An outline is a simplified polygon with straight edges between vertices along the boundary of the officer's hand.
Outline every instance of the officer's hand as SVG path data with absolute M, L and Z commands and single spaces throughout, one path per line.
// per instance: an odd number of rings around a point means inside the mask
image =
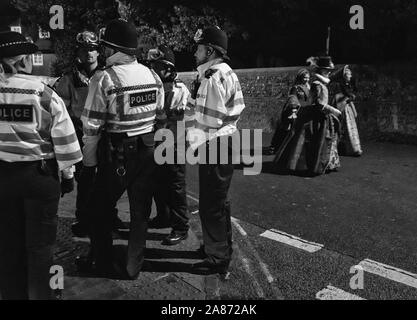
M 74 178 L 67 179 L 63 178 L 61 181 L 61 197 L 62 197 L 67 193 L 69 193 L 73 191 L 74 189 Z

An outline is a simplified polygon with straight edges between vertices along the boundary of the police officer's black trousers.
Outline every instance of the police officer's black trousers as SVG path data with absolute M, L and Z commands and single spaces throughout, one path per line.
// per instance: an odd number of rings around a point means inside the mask
M 77 183 L 76 208 L 75 214 L 77 221 L 83 225 L 86 229 L 90 225 L 92 218 L 88 207 L 93 191 L 96 175 L 95 168 L 86 168 L 83 166 L 83 162 L 78 162 L 75 166 L 75 179 Z M 81 149 L 83 148 L 84 144 L 82 139 L 83 137 L 83 125 L 80 119 L 75 117 L 71 117 Z M 116 208 L 114 208 L 114 218 L 116 221 L 118 212 Z
M 231 209 L 228 199 L 228 191 L 230 187 L 234 169 L 234 166 L 231 161 L 230 156 L 232 151 L 229 148 L 229 160 L 228 164 L 220 164 L 219 158 L 217 164 L 199 164 L 199 213 L 201 221 L 203 234 L 204 248 L 206 254 L 211 263 L 219 265 L 220 264 L 229 265 L 232 255 L 232 242 Z M 208 155 L 209 149 L 207 145 L 206 151 Z
M 60 192 L 57 165 L 55 160 L 47 160 L 50 173 L 42 173 L 40 169 L 40 162 L 30 162 L 8 163 L 0 161 L 0 201 L 1 205 L 0 216 L 0 290 L 2 299 L 40 299 L 44 300 L 53 298 L 49 282 L 52 275 L 48 274 L 53 263 L 53 250 L 56 239 L 57 225 L 57 215 Z
M 120 164 L 106 158 L 106 152 L 99 151 L 100 158 L 95 187 L 93 193 L 91 205 L 93 220 L 91 234 L 92 253 L 98 268 L 105 268 L 112 264 L 112 236 L 113 214 L 114 205 L 127 189 L 130 208 L 130 229 L 126 268 L 128 275 L 133 278 L 137 277 L 143 264 L 147 232 L 147 224 L 151 211 L 155 180 L 155 170 L 153 137 L 138 137 L 128 138 L 123 135 L 111 135 L 115 145 L 122 143 L 124 150 L 124 167 L 127 173 L 123 176 L 119 176 L 116 172 L 116 167 Z M 103 142 L 99 148 L 103 148 Z
M 83 170 L 83 164 L 84 163 L 80 162 L 75 165 L 75 179 L 77 182 L 76 210 L 75 214 L 78 221 L 84 225 L 88 225 L 88 216 L 89 214 L 87 208 L 88 202 L 91 197 L 95 176 L 95 172 L 92 170 Z M 80 119 L 75 117 L 71 117 L 72 122 L 73 122 L 77 137 L 81 148 L 84 146 L 82 139 L 83 135 L 83 125 Z
M 186 191 L 186 179 L 185 181 L 186 168 L 185 164 L 164 164 L 157 167 L 157 183 L 158 183 L 154 197 L 157 210 L 157 217 L 163 221 L 168 221 L 174 232 L 187 233 L 189 229 L 189 220 Z

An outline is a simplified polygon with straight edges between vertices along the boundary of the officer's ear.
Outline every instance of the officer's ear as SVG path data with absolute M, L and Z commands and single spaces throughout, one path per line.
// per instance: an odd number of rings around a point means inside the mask
M 212 47 L 208 46 L 207 47 L 207 56 L 211 56 L 214 52 L 214 49 Z
M 24 72 L 29 74 L 32 72 L 33 62 L 32 64 L 32 59 L 33 55 L 31 54 L 27 55 L 26 55 L 16 62 L 15 67 L 16 68 L 18 72 Z

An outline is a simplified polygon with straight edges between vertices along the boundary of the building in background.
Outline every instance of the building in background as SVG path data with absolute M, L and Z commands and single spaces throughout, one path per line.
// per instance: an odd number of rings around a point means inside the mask
M 5 31 L 9 30 L 18 32 L 29 38 L 37 44 L 39 48 L 39 52 L 33 55 L 33 75 L 45 76 L 45 80 L 50 84 L 54 82 L 54 78 L 50 78 L 53 74 L 53 66 L 57 59 L 54 50 L 53 41 L 51 38 L 50 32 L 45 30 L 28 27 L 22 24 L 21 19 L 21 12 L 8 3 L 4 4 L 0 4 L 0 31 Z

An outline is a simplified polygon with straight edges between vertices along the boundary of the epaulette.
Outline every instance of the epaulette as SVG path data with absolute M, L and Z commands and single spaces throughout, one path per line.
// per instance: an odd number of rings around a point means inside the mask
M 205 73 L 205 78 L 209 79 L 210 78 L 219 70 L 216 69 L 208 69 Z
M 180 88 L 181 87 L 180 84 L 186 85 L 184 83 L 184 82 L 179 79 L 175 79 L 174 82 L 175 87 Z
M 54 85 L 55 86 L 51 86 L 51 85 L 47 83 L 42 81 L 42 83 L 44 86 L 49 88 L 50 89 L 59 96 L 58 92 L 57 92 L 55 87 L 56 81 Z

